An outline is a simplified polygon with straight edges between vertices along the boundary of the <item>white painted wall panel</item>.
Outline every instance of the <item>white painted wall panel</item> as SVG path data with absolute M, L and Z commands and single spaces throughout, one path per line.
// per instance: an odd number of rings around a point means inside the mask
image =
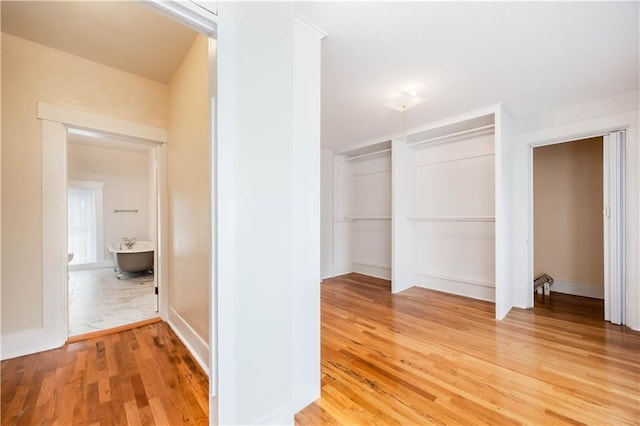
M 390 217 L 391 213 L 391 178 L 390 171 L 371 172 L 363 175 L 355 175 L 353 179 L 354 183 L 352 215 L 357 217 L 366 216 L 383 216 Z
M 321 200 L 320 103 L 321 39 L 302 22 L 296 20 L 294 30 L 294 91 L 292 161 L 292 237 L 292 309 L 293 345 L 292 374 L 292 413 L 298 412 L 320 396 L 320 252 Z
M 321 214 L 321 276 L 323 279 L 333 276 L 333 155 L 331 151 L 327 150 L 321 150 L 321 183 Z
M 333 276 L 341 275 L 353 272 L 351 250 L 351 223 L 343 220 L 341 221 L 335 221 L 333 227 Z
M 495 279 L 494 226 L 493 222 L 417 222 L 416 227 L 416 273 L 444 275 L 486 282 L 494 286 Z
M 391 264 L 391 220 L 381 220 L 379 221 L 356 221 L 351 224 L 352 252 L 353 263 L 386 268 L 390 270 Z
M 316 120 L 319 109 L 319 67 L 318 44 L 302 38 L 295 28 L 294 5 L 289 3 L 252 3 L 227 2 L 220 4 L 218 75 L 217 220 L 218 404 L 218 424 L 294 424 L 294 413 L 313 396 L 318 395 L 319 371 L 318 337 L 319 329 L 319 210 L 319 124 Z M 310 270 L 300 271 L 295 264 L 309 266 Z M 304 76 L 308 65 L 311 74 Z
M 494 165 L 493 156 L 489 156 L 427 166 L 416 166 L 416 216 L 494 216 Z
M 351 228 L 350 223 L 344 218 L 350 215 L 350 204 L 352 192 L 352 164 L 346 161 L 343 156 L 334 156 L 333 165 L 333 252 L 333 267 L 332 276 L 342 275 L 353 271 L 352 267 L 351 248 Z
M 415 213 L 414 201 L 415 197 L 415 151 L 411 148 L 406 146 L 404 140 L 396 139 L 392 141 L 392 255 L 392 293 L 398 293 L 416 284 L 415 265 L 415 229 L 416 223 L 406 219 Z

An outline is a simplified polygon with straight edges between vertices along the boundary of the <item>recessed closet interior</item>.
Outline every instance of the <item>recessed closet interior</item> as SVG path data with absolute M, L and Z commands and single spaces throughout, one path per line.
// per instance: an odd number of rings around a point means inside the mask
M 392 280 L 392 291 L 399 292 L 413 285 L 489 301 L 495 301 L 496 265 L 496 237 L 495 228 L 496 148 L 495 113 L 489 113 L 451 122 L 409 134 L 405 137 L 333 156 L 333 276 L 353 272 Z
M 391 280 L 391 141 L 335 156 L 333 161 L 334 179 L 333 183 L 334 205 L 334 267 L 335 275 L 353 272 Z
M 603 137 L 595 137 L 587 139 L 539 147 L 533 149 L 534 253 L 534 276 L 549 274 L 554 280 L 550 291 L 600 299 L 604 298 L 603 189 Z

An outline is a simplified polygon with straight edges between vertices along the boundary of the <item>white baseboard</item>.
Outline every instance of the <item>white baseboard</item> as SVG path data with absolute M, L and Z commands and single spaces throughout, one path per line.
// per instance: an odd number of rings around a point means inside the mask
M 65 342 L 64 336 L 60 333 L 55 333 L 50 329 L 42 328 L 38 328 L 5 334 L 0 337 L 0 352 L 1 360 L 5 360 L 57 348 L 63 346 Z
M 600 299 L 604 299 L 604 285 L 593 285 L 576 283 L 565 281 L 555 280 L 553 284 L 550 287 L 551 292 L 554 292 L 579 296 Z
M 171 307 L 169 307 L 168 324 L 180 339 L 207 375 L 211 379 L 208 366 L 209 362 L 209 346 L 177 312 Z
M 295 415 L 291 406 L 290 405 L 286 405 L 281 407 L 257 421 L 251 423 L 258 425 L 294 425 L 295 423 L 294 417 Z
M 388 280 L 391 280 L 391 268 L 386 266 L 367 263 L 361 262 L 353 262 L 353 272 L 359 273 L 365 275 Z
M 495 288 L 491 287 L 489 283 L 485 283 L 461 279 L 457 279 L 453 277 L 438 277 L 416 274 L 415 286 L 421 287 L 480 300 L 495 302 Z
M 354 272 L 351 264 L 348 265 L 342 265 L 334 268 L 332 277 L 331 278 L 343 275 Z

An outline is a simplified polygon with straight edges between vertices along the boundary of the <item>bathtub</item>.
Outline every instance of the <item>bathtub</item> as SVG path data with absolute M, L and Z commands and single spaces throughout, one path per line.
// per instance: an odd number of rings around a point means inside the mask
M 154 243 L 147 241 L 136 241 L 131 248 L 127 248 L 119 242 L 107 245 L 108 249 L 112 254 L 114 259 L 115 270 L 118 274 L 119 279 L 122 272 L 152 272 L 154 267 Z

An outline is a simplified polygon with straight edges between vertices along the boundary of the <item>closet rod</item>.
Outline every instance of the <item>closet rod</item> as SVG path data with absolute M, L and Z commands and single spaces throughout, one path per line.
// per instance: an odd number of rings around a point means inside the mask
M 387 220 L 391 220 L 391 216 L 347 216 L 349 217 L 345 217 L 345 221 L 364 221 Z
M 480 131 L 494 128 L 495 127 L 494 123 L 489 125 L 482 126 L 475 128 L 466 130 L 450 134 L 432 138 L 408 144 L 406 146 L 410 147 L 418 145 L 430 143 L 442 140 L 448 139 L 459 136 Z
M 418 272 L 416 275 L 434 279 L 444 280 L 448 281 L 464 283 L 479 286 L 490 288 L 495 288 L 495 283 L 473 279 L 468 278 L 451 276 L 439 274 L 426 273 L 422 273 Z
M 427 217 L 407 217 L 407 220 L 414 221 L 434 221 L 457 222 L 495 222 L 495 216 L 429 216 Z
M 466 157 L 452 159 L 432 162 L 424 163 L 420 163 L 416 164 L 416 167 L 428 166 L 453 162 L 466 160 L 480 158 L 485 157 L 492 156 L 496 155 L 494 153 L 490 153 L 488 154 L 484 154 Z
M 389 152 L 391 152 L 391 148 L 387 148 L 369 153 L 358 155 L 351 157 L 347 157 L 345 160 L 350 161 L 371 156 L 378 154 Z

